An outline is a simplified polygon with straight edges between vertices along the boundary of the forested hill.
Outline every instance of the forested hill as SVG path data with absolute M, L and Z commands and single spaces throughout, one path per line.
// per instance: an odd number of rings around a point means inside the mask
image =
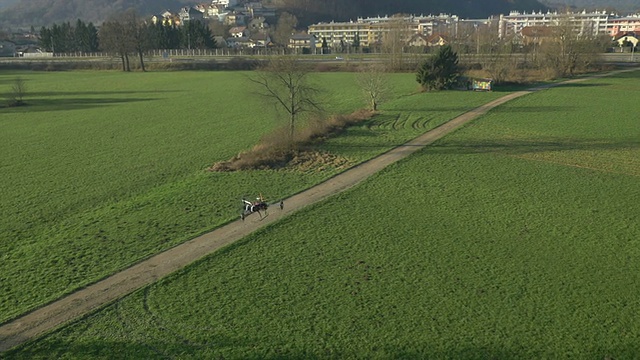
M 3 9 L 12 5 L 18 2 L 20 0 L 0 0 L 0 9 Z
M 512 10 L 527 11 L 547 9 L 536 0 L 368 0 L 263 0 L 264 3 L 295 13 L 302 26 L 319 21 L 344 21 L 361 17 L 402 13 L 425 14 L 437 14 L 442 13 L 455 14 L 465 18 L 485 18 L 492 14 L 507 13 Z M 197 0 L 23 0 L 0 0 L 0 27 L 17 26 L 48 26 L 52 24 L 81 19 L 86 22 L 100 23 L 112 14 L 133 7 L 143 16 L 161 13 L 164 10 L 178 11 L 181 6 L 192 5 L 202 2 Z
M 200 1 L 176 0 L 23 0 L 19 1 L 9 0 L 0 0 L 0 27 L 17 26 L 26 27 L 31 26 L 40 27 L 68 21 L 73 22 L 78 19 L 88 22 L 101 23 L 113 14 L 133 7 L 142 15 L 158 14 L 167 9 L 177 12 L 184 4 L 195 4 Z M 5 3 L 14 3 L 5 8 L 1 6 Z
M 636 0 L 543 0 L 552 7 L 557 8 L 568 7 L 573 10 L 579 11 L 584 9 L 589 10 L 614 10 L 620 12 L 621 14 L 630 13 L 640 13 L 640 1 Z

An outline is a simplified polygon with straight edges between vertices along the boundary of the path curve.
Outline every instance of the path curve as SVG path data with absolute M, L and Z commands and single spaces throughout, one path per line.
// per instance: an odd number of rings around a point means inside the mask
M 284 200 L 285 206 L 284 210 L 275 209 L 262 221 L 256 221 L 252 216 L 243 221 L 238 220 L 163 252 L 82 289 L 5 324 L 0 327 L 0 352 L 4 352 L 42 335 L 83 316 L 107 304 L 112 303 L 138 289 L 154 282 L 258 230 L 308 206 L 351 188 L 389 165 L 402 159 L 432 143 L 492 109 L 511 100 L 536 91 L 559 85 L 553 84 L 509 94 L 465 113 L 442 125 L 379 156 L 358 165 L 320 184 Z M 620 72 L 616 72 L 568 81 L 559 84 L 573 83 Z M 635 69 L 621 71 L 631 71 Z

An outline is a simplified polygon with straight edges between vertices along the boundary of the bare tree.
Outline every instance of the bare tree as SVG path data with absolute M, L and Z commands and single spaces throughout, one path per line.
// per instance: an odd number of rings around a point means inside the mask
M 275 42 L 280 45 L 286 47 L 288 43 L 290 38 L 298 24 L 298 21 L 295 15 L 290 14 L 284 11 L 280 16 L 275 27 L 275 29 L 272 34 L 272 37 Z
M 559 18 L 552 30 L 552 34 L 551 39 L 540 46 L 540 50 L 542 57 L 541 61 L 543 66 L 554 72 L 554 76 L 573 76 L 576 70 L 589 66 L 595 59 L 599 51 L 597 37 L 588 29 L 578 27 L 576 22 L 568 12 L 567 14 Z
M 390 88 L 388 77 L 384 65 L 380 64 L 373 64 L 362 68 L 357 75 L 356 81 L 362 90 L 371 110 L 373 111 L 377 111 L 379 105 L 385 100 Z
M 100 43 L 103 51 L 113 54 L 121 58 L 123 71 L 130 71 L 129 54 L 135 50 L 132 43 L 131 33 L 126 28 L 123 22 L 117 19 L 103 22 L 99 32 Z
M 24 98 L 26 91 L 26 86 L 25 81 L 20 77 L 15 78 L 15 79 L 10 92 L 8 96 L 8 106 L 12 107 L 25 105 Z
M 292 57 L 276 57 L 271 59 L 268 63 L 256 71 L 255 75 L 248 79 L 257 85 L 259 93 L 266 98 L 275 102 L 277 108 L 285 111 L 289 119 L 289 131 L 290 139 L 293 140 L 295 124 L 301 114 L 308 111 L 315 110 L 320 110 L 320 106 L 316 99 L 319 90 L 309 83 L 309 69 L 302 64 L 300 60 Z
M 477 37 L 483 41 L 478 43 L 477 47 L 479 57 L 482 67 L 489 75 L 493 79 L 496 84 L 502 83 L 508 79 L 517 67 L 518 58 L 515 54 L 515 46 L 514 39 L 510 38 L 500 38 L 496 29 L 484 28 L 481 36 Z
M 402 14 L 393 15 L 393 19 L 389 22 L 388 31 L 384 36 L 382 40 L 382 49 L 384 53 L 388 54 L 389 58 L 388 57 L 389 68 L 392 70 L 399 70 L 403 68 L 404 62 L 404 49 L 411 34 L 409 24 Z
M 229 30 L 231 29 L 231 25 L 228 25 L 217 19 L 211 19 L 208 24 L 209 27 L 213 36 L 221 36 L 225 38 L 229 37 Z
M 144 54 L 150 47 L 150 40 L 148 28 L 141 20 L 134 9 L 129 9 L 122 15 L 122 25 L 126 34 L 125 35 L 129 40 L 131 49 L 138 55 L 140 65 L 142 72 L 146 71 L 144 60 Z

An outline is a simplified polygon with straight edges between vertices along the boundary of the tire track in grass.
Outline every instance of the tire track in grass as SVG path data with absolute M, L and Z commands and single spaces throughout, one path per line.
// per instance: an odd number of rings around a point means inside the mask
M 284 200 L 285 206 L 284 210 L 273 209 L 262 221 L 253 216 L 244 221 L 238 220 L 156 255 L 111 276 L 0 326 L 0 353 L 34 339 L 76 319 L 80 318 L 168 275 L 258 230 L 308 206 L 355 186 L 377 172 L 427 146 L 494 108 L 516 98 L 538 91 L 561 85 L 589 80 L 619 73 L 638 70 L 634 68 L 541 86 L 528 90 L 511 93 L 467 112 L 379 156 L 362 163 L 316 186 Z
M 640 174 L 632 173 L 621 171 L 617 171 L 604 169 L 600 167 L 591 166 L 578 164 L 557 160 L 546 159 L 520 155 L 506 155 L 512 158 L 521 159 L 521 160 L 538 162 L 558 165 L 594 171 L 602 173 L 618 175 L 623 175 L 636 177 L 640 177 Z M 630 160 L 636 162 L 638 161 Z

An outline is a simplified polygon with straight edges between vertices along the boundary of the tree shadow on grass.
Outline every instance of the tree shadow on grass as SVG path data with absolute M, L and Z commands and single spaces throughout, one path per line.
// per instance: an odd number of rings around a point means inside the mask
M 640 72 L 636 71 L 632 71 L 628 72 L 624 72 L 613 74 L 609 76 L 606 77 L 610 78 L 614 78 L 631 79 L 636 79 L 640 78 Z
M 497 107 L 491 110 L 494 113 L 543 113 L 547 114 L 563 112 L 571 112 L 579 109 L 579 107 L 575 106 L 566 105 L 562 106 L 539 106 L 533 105 L 531 106 L 503 106 Z
M 143 94 L 171 93 L 182 92 L 177 90 L 151 90 L 147 91 L 125 90 L 120 90 L 116 91 L 62 91 L 58 92 L 52 91 L 32 92 L 28 92 L 25 94 L 32 98 L 47 97 L 60 97 L 79 96 L 83 97 L 90 96 L 101 96 L 120 95 Z
M 417 106 L 413 108 L 401 108 L 397 107 L 389 108 L 384 108 L 383 110 L 390 113 L 403 112 L 429 112 L 433 113 L 436 112 L 459 113 L 463 113 L 471 110 L 479 106 L 470 107 L 468 106 L 457 106 L 453 107 L 447 106 L 439 106 L 425 105 L 423 106 Z
M 519 155 L 535 153 L 579 150 L 596 151 L 601 150 L 640 149 L 640 140 L 633 139 L 624 140 L 592 139 L 588 140 L 568 139 L 528 140 L 462 141 L 455 141 L 449 140 L 445 142 L 438 141 L 425 147 L 429 154 L 435 155 L 442 154 L 462 155 L 467 154 L 483 154 L 490 153 L 508 155 Z M 382 152 L 398 147 L 415 147 L 424 145 L 411 145 L 392 143 L 387 140 L 371 138 L 366 144 L 330 143 L 320 148 L 339 153 L 356 151 L 360 149 L 369 151 L 377 149 Z
M 25 98 L 26 106 L 17 107 L 4 109 L 3 112 L 8 113 L 41 112 L 63 111 L 89 109 L 117 104 L 137 102 L 145 102 L 159 100 L 159 98 L 138 98 L 128 97 L 126 98 L 73 98 L 51 99 L 39 99 Z
M 561 83 L 554 87 L 559 88 L 582 88 L 601 87 L 606 87 L 611 86 L 611 84 L 601 83 L 595 83 L 575 82 L 571 82 L 567 83 Z M 576 79 L 576 81 L 586 81 L 581 79 L 580 79 Z
M 511 140 L 452 141 L 439 142 L 429 147 L 429 152 L 433 154 L 469 154 L 492 153 L 514 155 L 531 153 L 550 152 L 577 150 L 587 150 L 591 151 L 606 150 L 631 149 L 636 149 L 640 148 L 640 140 L 636 139 L 617 140 L 603 139 L 583 139 L 561 138 L 555 138 L 553 139 Z

